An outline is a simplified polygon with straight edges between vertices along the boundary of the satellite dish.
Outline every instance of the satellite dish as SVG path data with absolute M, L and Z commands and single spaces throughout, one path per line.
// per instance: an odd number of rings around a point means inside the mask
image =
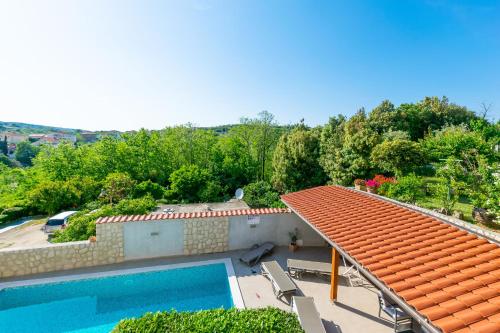
M 235 193 L 235 195 L 236 199 L 241 200 L 243 198 L 244 194 L 244 193 L 243 189 L 239 188 L 238 188 Z

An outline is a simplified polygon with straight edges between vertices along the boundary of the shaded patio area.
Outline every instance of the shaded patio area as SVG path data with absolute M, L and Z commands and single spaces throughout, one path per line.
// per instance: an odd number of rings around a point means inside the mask
M 339 285 L 337 302 L 333 305 L 329 299 L 330 283 L 329 278 L 306 275 L 301 280 L 293 279 L 299 289 L 299 295 L 312 296 L 328 333 L 357 333 L 361 332 L 380 333 L 393 332 L 393 324 L 383 313 L 380 319 L 378 313 L 379 306 L 375 288 L 366 283 L 362 286 L 351 287 L 347 279 L 341 278 Z M 129 268 L 189 262 L 223 258 L 231 258 L 246 308 L 255 308 L 273 306 L 290 311 L 290 304 L 286 303 L 290 299 L 277 300 L 272 291 L 271 283 L 264 277 L 260 273 L 259 265 L 249 267 L 239 261 L 239 257 L 246 251 L 231 251 L 222 253 L 130 261 L 111 265 L 41 274 L 14 279 L 5 279 L 1 282 L 28 279 L 61 276 Z M 272 254 L 262 260 L 276 260 L 285 271 L 287 258 L 303 259 L 327 262 L 331 262 L 331 249 L 327 247 L 304 247 L 295 252 L 289 252 L 287 247 L 277 247 Z M 344 267 L 340 267 L 340 272 L 343 273 Z

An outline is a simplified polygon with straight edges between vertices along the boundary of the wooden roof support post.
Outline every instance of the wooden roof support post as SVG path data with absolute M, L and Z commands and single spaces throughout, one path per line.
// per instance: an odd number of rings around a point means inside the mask
M 332 264 L 331 279 L 330 300 L 334 302 L 337 300 L 338 283 L 339 279 L 338 271 L 340 258 L 339 253 L 336 249 L 332 247 Z

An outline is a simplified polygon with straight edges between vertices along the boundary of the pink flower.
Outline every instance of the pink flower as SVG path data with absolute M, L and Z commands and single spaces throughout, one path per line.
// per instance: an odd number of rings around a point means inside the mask
M 377 188 L 381 185 L 379 183 L 372 179 L 366 181 L 366 186 L 369 187 L 373 188 Z

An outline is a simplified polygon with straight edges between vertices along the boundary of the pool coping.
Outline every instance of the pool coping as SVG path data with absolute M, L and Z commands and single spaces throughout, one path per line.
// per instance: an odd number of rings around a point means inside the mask
M 0 291 L 7 288 L 11 288 L 20 287 L 43 284 L 81 280 L 133 274 L 159 271 L 207 265 L 224 263 L 225 266 L 232 298 L 234 306 L 239 309 L 244 309 L 245 306 L 234 269 L 231 258 L 223 258 L 221 259 L 216 259 L 200 261 L 171 264 L 147 266 L 134 268 L 129 268 L 106 271 L 65 275 L 65 276 L 52 277 L 48 278 L 36 278 L 24 280 L 6 282 L 0 283 Z

